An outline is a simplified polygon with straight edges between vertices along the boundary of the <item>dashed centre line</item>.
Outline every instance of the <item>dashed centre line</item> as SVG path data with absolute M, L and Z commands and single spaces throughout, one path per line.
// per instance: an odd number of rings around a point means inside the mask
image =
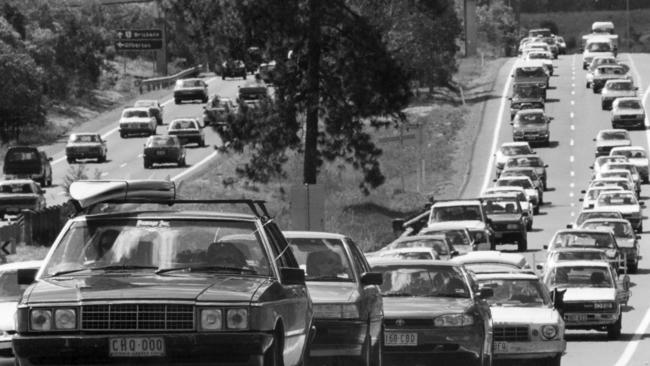
M 570 125 L 570 128 L 572 131 L 575 130 L 575 126 L 574 125 Z
M 574 140 L 572 139 L 571 138 L 569 142 L 570 146 L 574 146 Z
M 571 105 L 575 105 L 575 101 L 573 100 L 571 100 L 570 103 Z

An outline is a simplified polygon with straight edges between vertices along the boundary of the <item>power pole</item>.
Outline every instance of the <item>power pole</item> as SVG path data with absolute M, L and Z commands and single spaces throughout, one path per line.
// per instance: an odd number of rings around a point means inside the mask
M 321 11 L 321 0 L 309 0 L 309 22 L 307 50 L 307 89 L 308 93 L 307 100 L 306 127 L 305 138 L 304 175 L 303 184 L 316 184 L 317 179 L 318 139 L 318 118 L 320 94 L 319 93 L 319 79 L 321 51 L 321 31 L 320 27 Z
M 464 0 L 464 22 L 465 44 L 465 57 L 473 56 L 477 54 L 477 40 L 478 36 L 476 8 L 476 0 Z M 489 7 L 489 1 L 488 4 Z

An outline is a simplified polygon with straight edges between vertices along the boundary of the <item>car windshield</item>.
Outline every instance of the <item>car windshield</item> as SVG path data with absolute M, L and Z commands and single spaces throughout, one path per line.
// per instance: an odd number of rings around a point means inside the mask
M 627 109 L 640 109 L 642 108 L 641 103 L 637 100 L 620 100 L 618 103 L 618 108 Z
M 4 182 L 0 184 L 0 193 L 7 194 L 23 194 L 25 193 L 30 194 L 35 192 L 33 185 L 29 183 L 20 183 Z
M 617 151 L 612 151 L 611 154 L 615 156 L 622 156 L 628 158 L 646 158 L 646 156 L 645 151 L 639 150 L 615 150 Z
M 598 187 L 596 188 L 590 189 L 587 193 L 588 198 L 592 200 L 596 200 L 602 192 L 610 191 L 623 190 L 619 187 Z
M 0 272 L 0 302 L 15 302 L 19 300 L 23 293 L 29 285 L 18 285 L 18 279 L 17 270 L 8 270 Z
M 372 270 L 383 274 L 383 283 L 381 286 L 381 292 L 384 297 L 398 296 L 427 297 L 445 297 L 470 298 L 470 292 L 463 274 L 459 268 L 450 266 L 421 266 L 423 267 L 390 265 L 391 266 L 374 266 Z
M 481 211 L 479 205 L 459 205 L 455 206 L 434 206 L 432 216 L 431 222 L 457 221 L 464 221 L 468 220 L 473 221 L 482 221 Z
M 103 218 L 84 221 L 77 221 L 65 232 L 58 245 L 52 250 L 50 259 L 45 265 L 43 272 L 44 277 L 67 273 L 74 273 L 87 271 L 116 269 L 131 270 L 136 269 L 159 270 L 205 268 L 232 273 L 269 276 L 271 271 L 268 258 L 255 224 L 251 222 L 216 220 L 200 220 L 169 218 L 113 219 Z
M 554 268 L 549 275 L 547 282 L 550 285 L 561 287 L 585 287 L 608 288 L 613 288 L 614 286 L 613 280 L 609 268 L 600 266 L 595 266 L 591 267 L 587 266 L 565 267 L 564 266 Z
M 498 187 L 507 186 L 517 186 L 521 187 L 525 189 L 531 189 L 532 187 L 530 180 L 526 179 L 498 179 L 495 185 Z
M 629 179 L 630 175 L 629 171 L 605 171 L 599 173 L 600 178 L 613 178 L 617 177 Z
M 75 134 L 70 137 L 71 142 L 85 143 L 89 143 L 98 142 L 99 140 L 99 136 L 95 135 L 77 135 Z
M 550 55 L 544 52 L 532 52 L 528 54 L 528 58 L 531 59 L 549 59 L 551 58 Z
M 608 75 L 623 75 L 625 74 L 625 70 L 623 68 L 619 67 L 599 67 L 597 70 L 598 73 Z
M 459 247 L 468 246 L 471 244 L 471 239 L 468 232 L 462 229 L 441 229 L 439 230 L 426 230 L 421 234 L 434 235 L 444 235 L 448 243 L 456 249 Z
M 533 181 L 538 179 L 537 175 L 534 170 L 524 169 L 518 169 L 516 170 L 507 170 L 503 171 L 501 176 L 504 177 L 510 177 L 525 176 L 531 178 Z
M 604 167 L 608 170 L 616 170 L 621 169 L 626 170 L 632 173 L 636 172 L 636 167 L 633 165 L 629 163 L 611 163 Z
M 619 221 L 595 221 L 593 222 L 588 222 L 584 223 L 581 227 L 586 229 L 605 230 L 611 230 L 614 234 L 615 237 L 626 238 L 634 238 L 635 236 L 634 230 L 629 222 Z
M 430 248 L 435 250 L 437 254 L 442 255 L 448 255 L 449 253 L 447 244 L 444 240 L 431 238 L 404 238 L 397 241 L 389 245 L 390 249 L 417 248 Z
M 605 87 L 610 90 L 624 91 L 628 91 L 633 90 L 633 86 L 632 83 L 626 82 L 617 82 L 613 83 L 610 83 Z
M 122 115 L 123 118 L 147 118 L 149 115 L 147 111 L 145 110 L 125 110 Z
M 613 156 L 601 157 L 597 159 L 596 163 L 599 167 L 605 164 L 619 162 L 623 162 L 627 159 L 624 157 L 620 157 L 625 155 L 624 154 L 619 154 L 622 156 Z
M 425 260 L 438 259 L 438 256 L 434 256 L 434 254 L 430 251 L 410 251 L 387 251 L 381 253 L 380 257 L 387 258 L 397 258 L 407 260 Z
M 196 124 L 194 120 L 176 120 L 174 121 L 173 121 L 170 127 L 170 129 L 198 129 Z
M 200 80 L 183 80 L 182 83 L 182 87 L 201 87 L 203 86 L 203 82 Z
M 509 156 L 518 155 L 522 155 L 531 153 L 531 151 L 529 147 L 524 145 L 520 146 L 502 146 L 500 149 L 503 155 Z
M 629 136 L 627 132 L 625 131 L 609 131 L 601 133 L 601 139 L 604 140 L 629 140 Z
M 564 232 L 562 233 L 558 233 L 553 240 L 553 248 L 564 247 L 583 247 L 590 248 L 615 249 L 615 243 L 612 235 L 605 232 Z
M 612 51 L 611 46 L 609 43 L 601 42 L 603 43 L 600 42 L 596 43 L 592 43 L 587 46 L 587 50 L 590 52 L 610 52 Z
M 520 78 L 535 78 L 546 77 L 546 73 L 542 67 L 519 67 L 521 68 L 516 68 L 515 73 L 515 77 Z
M 137 102 L 133 105 L 136 107 L 149 107 L 156 106 L 157 102 L 152 100 L 141 100 L 139 101 L 135 101 Z
M 353 269 L 345 248 L 345 244 L 342 239 L 310 238 L 287 238 L 294 255 L 300 266 L 305 272 L 307 281 L 336 281 L 345 282 L 354 281 Z
M 501 199 L 497 200 L 487 199 L 485 202 L 485 210 L 488 215 L 509 214 L 521 214 L 521 210 L 515 199 Z
M 535 85 L 530 85 L 530 83 L 525 83 L 523 84 L 515 84 L 513 87 L 513 96 L 517 96 L 520 98 L 538 98 L 542 96 L 542 90 L 539 86 Z
M 554 252 L 553 257 L 555 261 L 562 261 L 585 260 L 607 260 L 605 253 L 601 251 L 586 251 L 566 251 Z
M 157 147 L 174 146 L 178 145 L 177 141 L 174 137 L 168 136 L 161 136 L 159 137 L 153 138 L 148 140 L 147 146 L 150 147 Z
M 533 307 L 546 305 L 550 303 L 550 297 L 544 290 L 541 283 L 537 280 L 513 279 L 488 279 L 484 280 L 479 280 L 479 288 L 491 288 L 493 291 L 493 296 L 487 299 L 488 303 L 493 306 L 515 306 L 520 307 L 525 306 L 529 306 Z
M 619 218 L 623 218 L 619 212 L 611 211 L 587 211 L 580 213 L 576 222 L 577 225 L 581 225 L 585 221 L 590 219 L 601 218 L 610 219 Z
M 546 120 L 543 114 L 539 113 L 520 113 L 516 117 L 515 121 L 515 125 L 527 126 L 528 125 L 546 125 Z
M 605 192 L 598 196 L 598 205 L 612 206 L 625 205 L 633 205 L 637 204 L 636 199 L 632 193 L 620 192 L 622 193 L 612 192 Z
M 539 158 L 535 157 L 527 157 L 523 158 L 514 158 L 507 161 L 506 166 L 509 167 L 543 167 L 544 165 L 543 161 Z

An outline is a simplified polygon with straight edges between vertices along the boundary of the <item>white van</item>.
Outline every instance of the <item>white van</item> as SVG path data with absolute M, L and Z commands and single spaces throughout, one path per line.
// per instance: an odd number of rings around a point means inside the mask
M 612 41 L 607 37 L 595 36 L 588 39 L 585 44 L 583 51 L 583 69 L 587 70 L 592 60 L 596 57 L 616 57 L 616 49 Z
M 619 44 L 619 38 L 617 34 L 615 34 L 615 28 L 613 22 L 609 21 L 598 21 L 593 23 L 591 29 L 591 33 L 583 36 L 582 39 L 582 44 L 584 48 L 588 40 L 594 37 L 604 37 L 610 39 L 615 49 L 615 54 Z

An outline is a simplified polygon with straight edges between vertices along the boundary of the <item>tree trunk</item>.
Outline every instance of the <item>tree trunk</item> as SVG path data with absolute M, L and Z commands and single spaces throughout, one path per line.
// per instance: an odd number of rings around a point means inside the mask
M 321 0 L 309 0 L 309 34 L 307 48 L 308 69 L 307 72 L 307 87 L 308 91 L 307 102 L 306 127 L 304 169 L 304 184 L 315 184 L 317 180 L 318 144 L 318 135 L 319 87 L 319 73 L 321 46 L 320 42 L 321 38 L 320 21 L 321 16 L 320 12 L 321 4 Z

